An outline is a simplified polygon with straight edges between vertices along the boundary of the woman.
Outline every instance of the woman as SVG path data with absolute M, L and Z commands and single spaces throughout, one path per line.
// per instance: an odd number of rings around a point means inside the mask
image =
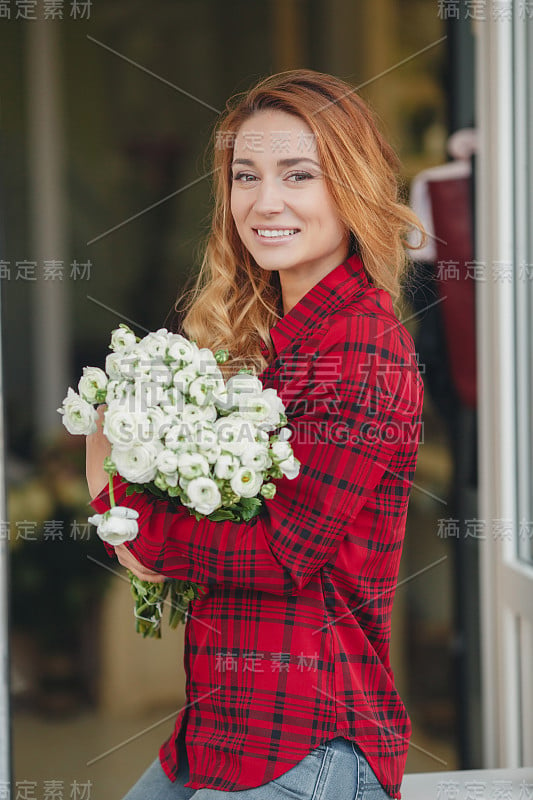
M 292 432 L 291 445 L 302 466 L 297 480 L 278 480 L 276 497 L 249 523 L 198 521 L 186 510 L 173 512 L 165 501 L 143 495 L 125 496 L 126 482 L 114 477 L 115 501 L 139 510 L 139 534 L 133 542 L 115 548 L 119 561 L 145 580 L 188 579 L 209 590 L 192 605 L 185 632 L 187 706 L 179 713 L 174 734 L 163 744 L 158 757 L 126 798 L 221 798 L 227 795 L 244 800 L 333 797 L 339 800 L 399 797 L 411 725 L 395 686 L 389 660 L 390 619 L 419 440 L 423 390 L 412 341 L 393 309 L 407 265 L 404 243 L 409 226 L 420 227 L 417 218 L 398 200 L 397 159 L 377 128 L 371 112 L 350 86 L 335 77 L 304 69 L 271 76 L 229 103 L 214 133 L 215 208 L 201 271 L 182 324 L 186 335 L 214 351 L 224 346 L 231 354 L 230 370 L 253 365 L 264 386 L 275 387 L 284 402 Z M 108 477 L 101 466 L 110 449 L 100 430 L 87 438 L 87 474 L 94 509 L 109 509 Z

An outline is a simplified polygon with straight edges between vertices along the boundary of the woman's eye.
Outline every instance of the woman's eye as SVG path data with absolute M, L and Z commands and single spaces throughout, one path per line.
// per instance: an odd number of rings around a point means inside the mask
M 313 176 L 308 173 L 302 172 L 296 172 L 298 173 L 293 173 L 290 175 L 286 177 L 290 178 L 294 178 L 298 179 L 294 182 L 301 182 L 302 180 L 311 179 Z
M 247 180 L 242 180 L 249 178 L 254 179 L 254 177 L 256 177 L 249 173 L 240 172 L 233 176 L 232 175 L 232 180 L 235 181 L 250 182 Z
M 231 177 L 233 182 L 241 182 L 246 183 L 251 182 L 257 180 L 256 176 L 250 173 L 240 172 Z M 314 175 L 304 172 L 291 173 L 291 174 L 287 176 L 287 179 L 292 181 L 296 183 L 306 181 L 304 180 L 312 179 Z

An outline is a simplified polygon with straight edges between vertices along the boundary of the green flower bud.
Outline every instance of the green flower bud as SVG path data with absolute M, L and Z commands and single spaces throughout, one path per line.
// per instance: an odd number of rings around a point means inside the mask
M 260 494 L 267 500 L 271 499 L 275 496 L 276 492 L 276 486 L 272 483 L 264 483 L 260 490 Z
M 214 357 L 217 363 L 225 363 L 229 358 L 229 351 L 225 349 L 220 349 L 214 353 Z
M 109 456 L 107 456 L 104 460 L 103 468 L 105 472 L 106 472 L 111 476 L 115 475 L 117 471 L 115 464 Z

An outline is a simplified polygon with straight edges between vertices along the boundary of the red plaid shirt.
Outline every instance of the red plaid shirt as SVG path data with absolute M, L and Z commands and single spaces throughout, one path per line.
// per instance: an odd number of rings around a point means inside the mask
M 395 316 L 388 292 L 371 287 L 359 258 L 353 255 L 323 278 L 270 331 L 277 355 L 260 376 L 264 386 L 275 388 L 283 400 L 292 432 L 291 445 L 302 466 L 298 478 L 278 480 L 276 496 L 249 523 L 198 521 L 186 510 L 172 510 L 166 502 L 148 494 L 125 496 L 126 482 L 114 476 L 115 502 L 138 510 L 139 535 L 126 546 L 144 566 L 170 577 L 190 580 L 208 588 L 208 593 L 192 604 L 185 631 L 186 707 L 179 713 L 173 735 L 160 747 L 160 760 L 168 777 L 175 781 L 178 767 L 177 736 L 184 728 L 190 771 L 189 787 L 236 791 L 262 786 L 292 768 L 314 748 L 339 735 L 359 744 L 387 793 L 398 798 L 410 736 L 410 721 L 397 691 L 389 660 L 391 613 L 403 542 L 409 494 L 414 475 L 421 425 L 423 387 L 410 335 Z M 110 507 L 107 487 L 91 504 L 98 513 Z

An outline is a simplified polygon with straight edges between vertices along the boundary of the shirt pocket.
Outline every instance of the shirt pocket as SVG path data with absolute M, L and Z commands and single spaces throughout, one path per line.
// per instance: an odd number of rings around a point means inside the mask
M 282 797 L 288 796 L 284 793 L 290 793 L 290 797 L 296 800 L 308 800 L 315 795 L 315 787 L 329 764 L 332 755 L 328 750 L 326 742 L 311 751 L 293 767 L 269 783 L 283 791 Z M 271 800 L 271 796 L 267 793 L 261 794 L 261 800 Z M 272 800 L 279 800 L 280 794 L 272 793 Z M 270 784 L 262 788 L 266 789 Z

